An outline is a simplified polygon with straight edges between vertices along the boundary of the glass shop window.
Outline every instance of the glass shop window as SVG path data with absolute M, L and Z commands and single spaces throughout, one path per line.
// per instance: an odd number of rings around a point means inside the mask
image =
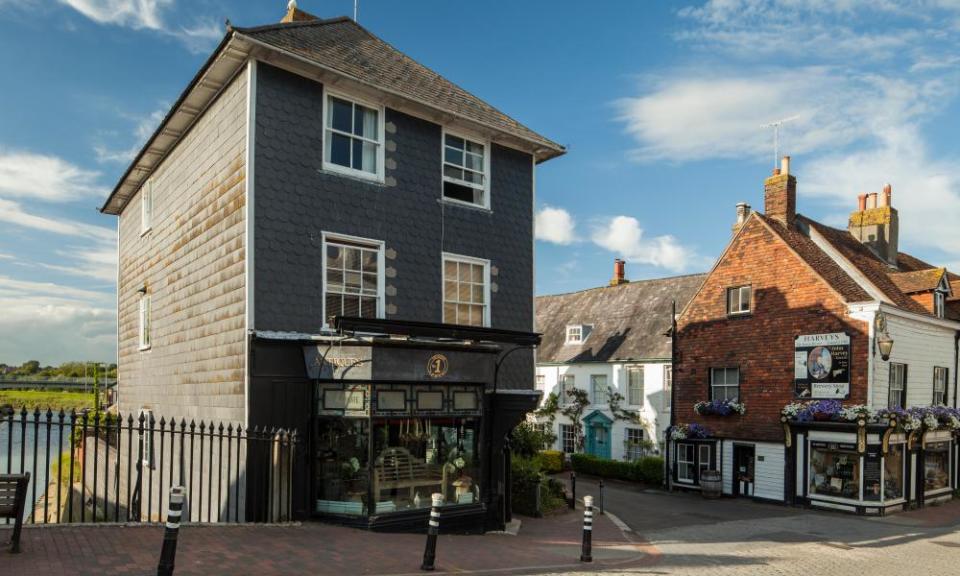
M 432 493 L 441 493 L 446 504 L 471 504 L 479 502 L 479 418 L 403 418 L 374 421 L 373 437 L 372 492 L 376 500 L 375 513 L 381 513 L 430 507 Z
M 861 475 L 860 455 L 854 450 L 843 450 L 812 446 L 810 454 L 809 487 L 809 493 L 844 498 L 859 499 L 859 490 Z
M 905 458 L 904 444 L 891 444 L 885 457 L 884 462 L 884 500 L 893 500 L 902 498 L 904 494 L 903 486 L 904 482 Z
M 935 443 L 928 443 L 924 448 L 924 488 L 926 492 L 935 491 L 948 488 L 950 480 L 949 467 L 950 463 L 949 442 L 937 442 Z
M 322 513 L 357 515 L 367 514 L 366 504 L 369 478 L 367 460 L 369 437 L 369 427 L 366 419 L 331 418 L 317 420 L 317 442 L 316 480 L 317 494 L 316 511 Z

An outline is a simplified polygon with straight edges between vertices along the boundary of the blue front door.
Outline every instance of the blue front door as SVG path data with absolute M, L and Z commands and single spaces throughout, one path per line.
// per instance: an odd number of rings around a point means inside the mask
M 601 412 L 597 411 L 584 418 L 585 436 L 585 447 L 588 454 L 607 459 L 611 458 L 611 428 L 612 420 Z

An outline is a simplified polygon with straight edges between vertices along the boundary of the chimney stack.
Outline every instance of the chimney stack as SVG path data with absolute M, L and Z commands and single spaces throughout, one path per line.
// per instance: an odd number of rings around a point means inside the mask
M 625 261 L 621 259 L 617 258 L 614 263 L 614 273 L 612 278 L 610 281 L 610 286 L 616 286 L 630 282 L 625 277 Z
M 880 196 L 876 193 L 858 195 L 858 209 L 850 214 L 848 226 L 849 233 L 855 238 L 866 246 L 877 256 L 893 267 L 897 267 L 899 230 L 898 213 L 892 206 L 892 187 L 886 183 Z
M 773 175 L 764 181 L 765 204 L 764 209 L 765 215 L 779 221 L 787 227 L 792 227 L 796 214 L 796 178 L 790 172 L 790 156 L 783 156 L 780 168 L 774 170 Z
M 740 202 L 736 204 L 736 221 L 732 228 L 734 236 L 744 224 L 751 213 L 751 206 L 745 202 Z

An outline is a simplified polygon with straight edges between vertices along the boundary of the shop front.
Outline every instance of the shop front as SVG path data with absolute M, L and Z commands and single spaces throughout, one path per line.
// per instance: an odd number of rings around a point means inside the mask
M 792 471 L 788 471 L 788 478 L 795 478 L 795 502 L 821 508 L 837 509 L 862 514 L 882 514 L 929 504 L 934 499 L 949 499 L 956 484 L 953 459 L 955 451 L 953 436 L 951 431 L 905 432 L 896 430 L 894 426 L 875 423 L 860 426 L 856 423 L 826 422 L 792 423 L 790 447 Z
M 426 525 L 433 493 L 442 495 L 444 524 L 447 531 L 474 532 L 501 528 L 509 518 L 506 489 L 509 484 L 509 432 L 538 401 L 538 393 L 528 389 L 499 389 L 501 369 L 508 351 L 520 349 L 517 345 L 458 340 L 374 337 L 286 341 L 255 340 L 251 403 L 251 414 L 261 421 L 273 420 L 307 431 L 307 449 L 297 468 L 306 479 L 295 493 L 302 516 L 376 530 L 393 531 L 422 531 Z M 279 371 L 297 372 L 290 367 L 296 361 L 300 376 L 280 377 Z

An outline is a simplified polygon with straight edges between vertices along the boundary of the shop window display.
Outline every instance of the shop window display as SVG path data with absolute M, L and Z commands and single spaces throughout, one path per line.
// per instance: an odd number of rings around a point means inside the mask
M 317 460 L 316 464 L 317 512 L 356 515 L 366 514 L 365 504 L 368 484 L 368 455 L 369 427 L 367 419 L 337 419 L 318 419 L 317 424 Z
M 884 480 L 884 499 L 888 500 L 901 499 L 904 494 L 903 487 L 905 463 L 905 453 L 903 444 L 891 444 L 885 457 Z
M 809 479 L 810 486 L 809 491 L 813 494 L 852 499 L 858 499 L 861 475 L 860 455 L 853 449 L 844 449 L 836 445 L 820 445 L 820 443 L 811 443 Z
M 928 443 L 924 448 L 924 481 L 925 491 L 929 492 L 944 489 L 949 487 L 949 469 L 950 459 L 948 442 L 937 442 L 935 443 Z

